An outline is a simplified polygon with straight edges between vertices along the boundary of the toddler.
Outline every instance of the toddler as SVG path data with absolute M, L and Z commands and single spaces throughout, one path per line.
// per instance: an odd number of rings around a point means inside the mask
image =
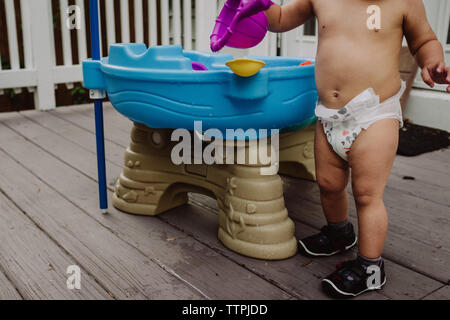
M 382 253 L 388 226 L 388 219 L 382 196 L 397 151 L 399 126 L 402 126 L 402 112 L 399 100 L 405 88 L 399 73 L 399 61 L 403 36 L 405 36 L 410 50 L 422 70 L 422 78 L 431 88 L 436 84 L 450 84 L 450 68 L 445 65 L 442 47 L 428 23 L 422 0 L 293 0 L 284 6 L 272 5 L 265 10 L 269 23 L 269 30 L 273 32 L 285 32 L 301 25 L 313 17 L 318 17 L 318 44 L 315 75 L 319 98 L 315 111 L 319 120 L 316 125 L 315 146 L 316 172 L 322 206 L 327 222 L 320 232 L 299 241 L 301 251 L 307 255 L 317 257 L 329 256 L 353 247 L 357 241 L 353 226 L 348 220 L 348 199 L 346 188 L 351 174 L 352 188 L 357 210 L 359 235 L 357 259 L 340 264 L 334 272 L 321 281 L 326 292 L 343 297 L 355 296 L 367 291 L 379 289 L 386 283 Z

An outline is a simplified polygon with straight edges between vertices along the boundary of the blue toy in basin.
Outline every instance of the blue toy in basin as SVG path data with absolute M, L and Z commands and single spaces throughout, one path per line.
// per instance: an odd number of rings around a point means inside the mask
M 253 76 L 241 77 L 232 72 L 224 63 L 234 58 L 229 54 L 210 54 L 191 51 L 183 51 L 180 45 L 154 46 L 148 49 L 142 44 L 126 43 L 128 44 L 115 44 L 110 47 L 110 55 L 98 61 L 90 60 L 83 61 L 84 87 L 91 89 L 106 90 L 111 103 L 119 112 L 133 121 L 154 128 L 182 128 L 194 130 L 194 121 L 202 121 L 202 129 L 217 128 L 225 135 L 225 129 L 278 129 L 304 122 L 310 123 L 314 115 L 314 109 L 317 98 L 314 77 L 314 65 L 298 66 L 306 59 L 283 57 L 251 57 L 265 62 L 266 66 Z

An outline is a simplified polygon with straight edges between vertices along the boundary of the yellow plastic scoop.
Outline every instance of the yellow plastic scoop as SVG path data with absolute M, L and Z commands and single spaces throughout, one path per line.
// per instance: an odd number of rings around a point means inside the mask
M 239 58 L 237 59 L 231 60 L 227 62 L 226 63 L 227 66 L 236 74 L 243 77 L 249 77 L 254 75 L 259 72 L 260 69 L 266 65 L 266 63 L 262 61 L 258 60 L 251 59 L 245 58 Z

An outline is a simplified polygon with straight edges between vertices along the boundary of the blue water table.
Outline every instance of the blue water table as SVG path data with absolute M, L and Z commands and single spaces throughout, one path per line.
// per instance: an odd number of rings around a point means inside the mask
M 297 242 L 294 236 L 294 225 L 284 205 L 282 182 L 278 172 L 314 180 L 313 138 L 314 109 L 317 98 L 314 77 L 314 61 L 300 58 L 252 56 L 235 60 L 232 55 L 182 50 L 180 45 L 146 47 L 144 43 L 111 44 L 108 57 L 87 60 L 83 62 L 84 85 L 97 98 L 96 107 L 105 93 L 116 110 L 133 122 L 130 145 L 125 152 L 124 168 L 115 186 L 112 202 L 115 207 L 127 213 L 147 215 L 155 215 L 188 202 L 188 193 L 200 193 L 217 199 L 219 225 L 218 238 L 230 249 L 247 256 L 264 259 L 283 259 L 296 254 Z M 188 154 L 199 140 L 201 155 L 214 143 L 214 162 Z M 268 156 L 276 155 L 270 163 L 264 162 L 259 153 L 260 145 L 265 145 Z M 189 148 L 179 152 L 181 135 Z M 227 134 L 229 130 L 235 130 L 231 139 Z M 257 154 L 256 162 L 251 160 L 251 154 Z M 102 135 L 103 129 L 100 122 L 98 134 Z M 197 123 L 201 123 L 202 131 L 198 131 Z M 282 130 L 280 135 L 272 129 Z M 100 157 L 103 147 L 99 144 Z M 181 160 L 174 161 L 174 154 Z M 99 157 L 99 169 L 103 163 Z M 100 108 L 96 114 L 101 118 Z
M 194 121 L 202 121 L 202 129 L 216 128 L 224 132 L 227 128 L 256 129 L 279 129 L 313 119 L 314 115 L 314 104 L 317 98 L 314 79 L 314 65 L 298 66 L 306 59 L 279 57 L 247 57 L 253 60 L 238 59 L 245 62 L 260 61 L 265 65 L 253 76 L 245 77 L 233 73 L 226 63 L 233 60 L 233 56 L 226 54 L 211 54 L 192 51 L 183 51 L 180 45 L 156 46 L 147 49 L 145 44 L 126 43 L 110 45 L 110 56 L 98 61 L 88 60 L 83 63 L 84 85 L 90 89 L 106 90 L 111 103 L 119 112 L 133 121 L 154 128 L 182 128 L 194 130 Z M 204 66 L 200 70 L 195 66 Z

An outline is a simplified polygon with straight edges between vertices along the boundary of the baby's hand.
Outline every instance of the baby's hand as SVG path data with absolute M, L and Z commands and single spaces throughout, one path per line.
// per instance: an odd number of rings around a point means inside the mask
M 449 84 L 446 90 L 450 93 L 450 67 L 446 67 L 445 62 L 439 62 L 441 63 L 431 64 L 424 67 L 421 74 L 423 81 L 433 89 L 435 83 L 440 84 Z

